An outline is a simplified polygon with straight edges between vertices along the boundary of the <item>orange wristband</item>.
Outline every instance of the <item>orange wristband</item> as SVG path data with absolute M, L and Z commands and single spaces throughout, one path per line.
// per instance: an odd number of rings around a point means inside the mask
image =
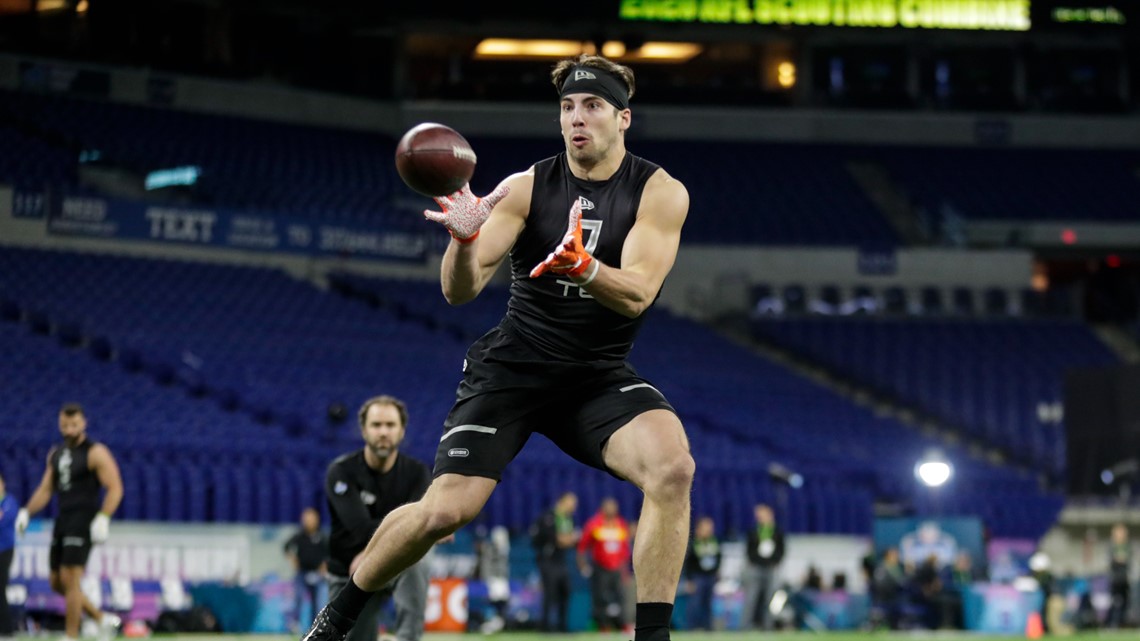
M 591 257 L 586 272 L 582 272 L 584 276 L 588 271 L 588 275 L 584 281 L 577 283 L 580 288 L 590 284 L 596 277 L 600 268 L 599 262 Z

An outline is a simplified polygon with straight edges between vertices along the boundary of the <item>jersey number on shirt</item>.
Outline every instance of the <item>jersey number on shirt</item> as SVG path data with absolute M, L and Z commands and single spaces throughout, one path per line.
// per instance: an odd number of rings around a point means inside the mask
M 583 229 L 584 243 L 584 247 L 587 252 L 592 254 L 596 248 L 600 237 L 601 228 L 604 221 L 600 220 L 582 220 L 581 222 Z M 563 296 L 569 296 L 572 287 L 577 290 L 577 296 L 581 298 L 594 298 L 584 290 L 583 290 L 574 282 L 567 280 L 557 279 L 556 282 L 563 286 Z

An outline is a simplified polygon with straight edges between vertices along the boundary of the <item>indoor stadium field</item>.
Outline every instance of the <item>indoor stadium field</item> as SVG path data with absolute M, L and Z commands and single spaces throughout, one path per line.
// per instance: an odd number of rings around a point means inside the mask
M 1140 3 L 1103 0 L 579 0 L 572 2 L 217 0 L 0 0 L 0 640 L 109 641 L 119 638 L 324 641 L 625 640 L 1140 638 Z

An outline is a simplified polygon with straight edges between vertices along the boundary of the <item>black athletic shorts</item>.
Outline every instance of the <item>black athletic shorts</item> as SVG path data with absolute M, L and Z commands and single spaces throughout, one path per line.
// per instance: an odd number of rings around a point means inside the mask
M 87 562 L 92 545 L 90 533 L 90 526 L 95 514 L 79 513 L 58 515 L 54 525 L 49 557 L 49 568 L 53 571 L 57 570 L 62 566 L 85 566 Z
M 500 325 L 475 342 L 466 354 L 463 379 L 458 388 L 455 403 L 446 419 L 434 466 L 434 477 L 451 472 L 500 480 L 506 465 L 517 455 L 533 432 L 543 434 L 569 455 L 583 463 L 608 472 L 601 455 L 609 436 L 640 414 L 656 408 L 676 412 L 665 397 L 624 361 L 569 362 L 549 360 Z

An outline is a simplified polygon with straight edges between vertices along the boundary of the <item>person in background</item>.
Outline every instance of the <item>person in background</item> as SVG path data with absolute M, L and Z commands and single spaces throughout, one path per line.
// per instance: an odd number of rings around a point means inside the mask
M 722 557 L 721 547 L 715 533 L 715 523 L 711 517 L 703 516 L 697 521 L 684 567 L 684 572 L 690 597 L 687 613 L 688 629 L 712 630 L 712 603 Z
M 922 607 L 923 613 L 923 625 L 928 629 L 938 629 L 942 624 L 942 609 L 940 599 L 943 590 L 939 569 L 939 557 L 932 552 L 919 564 L 913 576 L 913 587 L 914 603 Z
M 4 478 L 0 474 L 0 638 L 10 637 L 15 633 L 15 629 L 6 595 L 10 569 L 12 564 L 14 553 L 16 533 L 15 522 L 19 509 L 19 505 L 13 497 L 7 494 Z
M 578 504 L 577 496 L 571 492 L 565 492 L 558 500 L 553 508 L 543 513 L 531 528 L 530 534 L 542 583 L 543 594 L 540 629 L 544 631 L 569 632 L 569 627 L 567 614 L 571 591 L 569 562 L 567 551 L 575 547 L 580 534 L 575 527 L 573 518 Z M 552 622 L 552 611 L 556 617 Z
M 1111 534 L 1109 560 L 1109 569 L 1111 604 L 1106 620 L 1108 627 L 1115 628 L 1123 627 L 1128 622 L 1128 609 L 1130 601 L 1130 573 L 1132 562 L 1132 552 L 1126 525 L 1118 523 L 1112 529 Z
M 881 612 L 890 630 L 899 629 L 907 581 L 907 577 L 903 567 L 900 562 L 898 548 L 892 547 L 885 551 L 881 562 L 874 572 L 872 587 L 872 596 L 877 609 Z
M 830 589 L 835 592 L 846 592 L 848 587 L 847 576 L 845 572 L 840 571 L 833 574 L 832 581 Z
M 963 608 L 965 596 L 973 583 L 982 579 L 981 575 L 974 566 L 972 557 L 968 551 L 960 551 L 955 558 L 954 564 L 943 569 L 942 583 L 943 589 L 941 601 L 943 610 L 942 619 L 944 626 L 960 629 L 964 629 L 965 625 Z
M 295 573 L 294 587 L 295 597 L 295 625 L 297 630 L 307 628 L 318 610 L 318 591 L 327 574 L 327 563 L 329 552 L 328 538 L 320 529 L 320 516 L 316 509 L 309 507 L 302 511 L 300 522 L 302 527 L 285 543 L 284 551 L 292 563 Z M 302 621 L 302 610 L 305 603 L 309 605 L 309 621 Z
M 1036 580 L 1043 597 L 1040 608 L 1038 612 L 1045 632 L 1050 632 L 1048 625 L 1048 608 L 1049 602 L 1055 591 L 1055 583 L 1051 567 L 1051 560 L 1044 552 L 1038 551 L 1029 558 L 1029 567 L 1032 578 Z
M 82 616 L 85 612 L 97 623 L 99 640 L 106 641 L 116 634 L 121 623 L 120 617 L 112 612 L 100 612 L 82 591 L 81 583 L 92 546 L 107 542 L 111 520 L 123 497 L 123 484 L 116 460 L 107 446 L 88 437 L 85 411 L 78 403 L 68 403 L 61 408 L 58 418 L 59 431 L 64 440 L 50 450 L 41 482 L 16 517 L 16 533 L 22 533 L 28 526 L 30 517 L 46 507 L 54 495 L 57 499 L 57 514 L 54 522 L 49 560 L 51 589 L 66 599 L 65 641 L 78 640 Z
M 628 524 L 618 513 L 618 504 L 614 498 L 604 498 L 599 510 L 584 526 L 578 546 L 578 562 L 582 574 L 590 577 L 593 617 L 599 630 L 606 631 L 623 628 L 624 597 L 623 585 L 631 555 L 631 532 Z
M 635 572 L 627 572 L 624 577 L 623 588 L 623 622 L 624 620 L 623 631 L 632 637 L 635 633 L 635 625 L 637 602 L 637 577 Z M 630 537 L 630 550 L 636 549 L 638 533 L 639 521 L 631 518 L 628 522 Z M 680 586 L 678 582 L 678 590 Z
M 785 548 L 783 531 L 776 523 L 772 509 L 767 504 L 759 504 L 754 507 L 755 527 L 748 533 L 746 550 L 748 561 L 744 575 L 744 626 L 750 628 L 760 627 L 771 630 L 772 621 L 768 606 L 778 579 L 779 567 L 783 559 Z
M 813 564 L 809 564 L 803 583 L 802 589 L 817 593 L 824 591 L 823 578 L 817 566 Z
M 330 599 L 335 599 L 344 590 L 370 539 L 382 520 L 391 512 L 422 497 L 431 483 L 431 472 L 424 463 L 400 451 L 408 427 L 408 410 L 404 402 L 388 394 L 366 399 L 357 416 L 364 447 L 355 449 L 335 459 L 327 469 L 325 489 L 331 521 L 328 587 Z M 375 641 L 384 604 L 391 597 L 396 605 L 396 637 L 401 641 L 418 641 L 422 637 L 430 579 L 427 559 L 421 556 L 417 563 L 412 564 L 379 591 L 370 594 L 358 616 L 358 624 L 347 633 L 347 641 Z
M 476 542 L 477 564 L 479 577 L 487 586 L 488 596 L 495 613 L 491 618 L 486 620 L 481 627 L 480 631 L 486 634 L 498 632 L 507 627 L 511 592 L 509 580 L 510 534 L 506 527 L 500 525 L 490 529 L 489 533 L 483 532 L 481 538 Z
M 873 585 L 875 572 L 878 564 L 878 560 L 873 547 L 860 559 L 860 571 L 865 585 L 869 588 Z

